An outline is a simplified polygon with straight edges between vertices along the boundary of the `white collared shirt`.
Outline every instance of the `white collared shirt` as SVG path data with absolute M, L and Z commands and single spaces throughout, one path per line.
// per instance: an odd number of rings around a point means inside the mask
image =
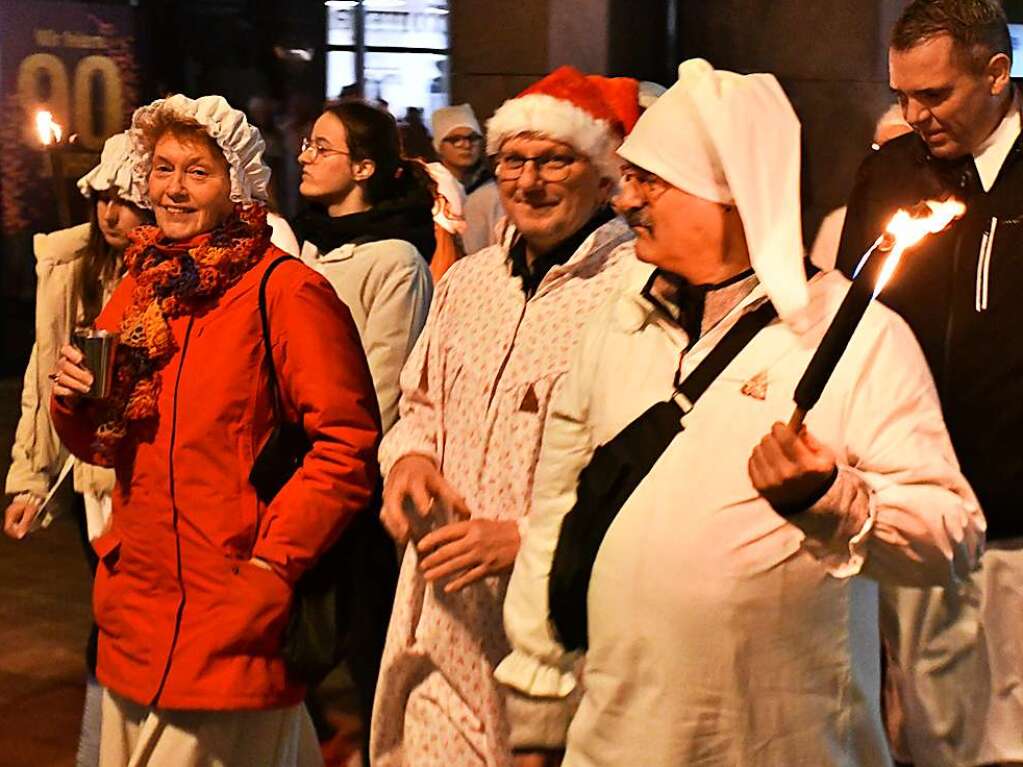
M 990 191 L 1004 163 L 1023 128 L 1023 116 L 1021 116 L 1020 97 L 1018 91 L 1014 96 L 1012 105 L 999 125 L 974 154 L 974 160 L 984 192 Z

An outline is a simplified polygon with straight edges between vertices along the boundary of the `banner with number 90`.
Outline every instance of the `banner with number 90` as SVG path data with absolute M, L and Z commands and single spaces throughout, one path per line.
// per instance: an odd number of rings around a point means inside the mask
M 134 37 L 134 11 L 128 7 L 64 2 L 20 2 L 0 7 L 0 130 L 0 205 L 4 235 L 28 229 L 37 231 L 52 224 L 54 208 L 52 186 L 45 177 L 46 171 L 34 117 L 39 110 L 48 110 L 61 126 L 65 137 L 75 135 L 75 142 L 65 150 L 65 163 L 69 182 L 84 174 L 95 162 L 107 137 L 125 128 L 138 101 L 139 85 L 138 55 Z

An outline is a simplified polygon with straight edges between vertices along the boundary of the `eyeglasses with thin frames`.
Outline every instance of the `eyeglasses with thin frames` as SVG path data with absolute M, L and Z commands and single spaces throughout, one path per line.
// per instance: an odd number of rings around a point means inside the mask
M 448 136 L 442 139 L 442 143 L 446 143 L 458 147 L 469 147 L 478 144 L 482 141 L 482 136 L 475 134 L 466 135 Z
M 667 190 L 669 185 L 659 177 L 653 174 L 635 167 L 628 167 L 622 170 L 620 183 L 622 187 L 633 184 L 638 188 L 644 200 L 648 203 L 654 202 Z
M 579 158 L 571 155 L 563 154 L 550 154 L 538 156 L 525 156 L 516 154 L 498 155 L 496 173 L 500 181 L 511 181 L 519 178 L 528 163 L 533 163 L 536 172 L 540 179 L 549 182 L 559 182 L 567 179 Z
M 308 138 L 303 138 L 300 147 L 300 156 L 308 152 L 311 153 L 311 161 L 315 161 L 319 157 L 329 157 L 337 155 L 349 155 L 349 151 L 330 148 L 321 146 L 315 143 Z

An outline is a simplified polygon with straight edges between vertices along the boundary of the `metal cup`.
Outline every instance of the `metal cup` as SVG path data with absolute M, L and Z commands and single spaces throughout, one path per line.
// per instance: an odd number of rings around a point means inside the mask
M 104 398 L 109 396 L 113 379 L 113 365 L 118 342 L 118 334 L 90 328 L 80 328 L 73 331 L 71 343 L 83 353 L 82 365 L 93 374 L 94 379 L 89 391 L 85 396 L 92 398 Z

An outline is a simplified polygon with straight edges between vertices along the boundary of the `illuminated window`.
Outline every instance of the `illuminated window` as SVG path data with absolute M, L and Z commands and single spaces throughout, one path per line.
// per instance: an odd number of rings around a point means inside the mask
M 448 0 L 327 0 L 327 98 L 335 98 L 350 91 L 359 94 L 370 100 L 384 100 L 393 114 L 400 116 L 410 107 L 421 107 L 427 120 L 434 109 L 448 103 L 449 57 Z

